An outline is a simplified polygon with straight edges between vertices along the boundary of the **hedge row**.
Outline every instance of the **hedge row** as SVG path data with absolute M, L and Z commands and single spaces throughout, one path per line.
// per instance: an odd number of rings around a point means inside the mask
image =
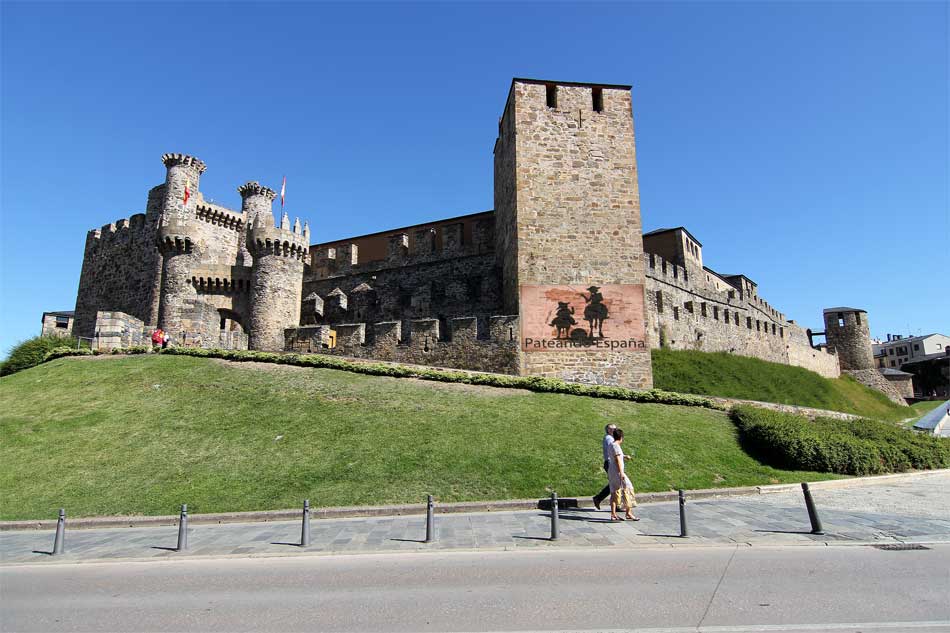
M 914 432 L 889 423 L 865 419 L 844 421 L 827 418 L 818 418 L 812 421 L 805 417 L 746 406 L 734 407 L 731 414 L 745 443 L 774 465 L 782 468 L 854 475 L 863 475 L 906 471 L 912 469 L 930 469 L 950 467 L 950 440 Z
M 0 366 L 0 376 L 12 374 L 45 362 L 47 354 L 52 350 L 59 348 L 73 348 L 73 352 L 77 346 L 77 341 L 74 337 L 44 336 L 39 336 L 20 342 L 10 352 L 8 357 Z
M 517 376 L 477 373 L 380 363 L 356 362 L 332 356 L 316 354 L 301 355 L 254 351 L 172 347 L 159 352 L 164 354 L 223 359 L 233 361 L 274 363 L 295 366 L 333 369 L 377 376 L 404 377 L 443 382 L 525 389 L 537 392 L 556 393 L 622 400 L 644 403 L 652 403 L 722 409 L 720 405 L 705 397 L 654 390 L 641 391 L 620 387 L 571 383 L 556 379 L 532 376 Z M 46 360 L 68 356 L 93 354 L 88 350 L 62 349 L 50 351 Z M 149 351 L 147 347 L 115 350 L 112 353 L 141 353 Z

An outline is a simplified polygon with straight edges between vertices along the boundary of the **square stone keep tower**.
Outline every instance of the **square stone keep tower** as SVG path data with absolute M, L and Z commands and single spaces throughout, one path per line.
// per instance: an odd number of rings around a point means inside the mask
M 499 127 L 495 150 L 496 255 L 502 272 L 505 312 L 519 314 L 521 374 L 640 388 L 652 387 L 651 362 L 645 327 L 643 249 L 630 86 L 514 79 Z

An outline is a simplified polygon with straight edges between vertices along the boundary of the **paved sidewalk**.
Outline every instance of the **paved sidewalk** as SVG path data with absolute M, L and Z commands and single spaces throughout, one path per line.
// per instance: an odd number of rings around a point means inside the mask
M 300 521 L 191 526 L 188 552 L 176 552 L 177 527 L 161 527 L 67 530 L 65 556 L 51 557 L 53 531 L 27 530 L 0 533 L 0 560 L 4 564 L 43 563 L 125 559 L 162 559 L 202 556 L 275 556 L 308 553 L 375 553 L 391 551 L 513 549 L 548 547 L 623 547 L 677 545 L 801 545 L 861 543 L 950 542 L 950 472 L 872 484 L 812 490 L 826 534 L 813 536 L 800 490 L 688 502 L 689 538 L 679 538 L 678 504 L 666 502 L 639 506 L 640 522 L 611 523 L 608 512 L 584 509 L 561 512 L 560 539 L 551 543 L 549 513 L 540 511 L 490 512 L 436 516 L 438 542 L 425 545 L 425 516 L 313 520 L 311 524 L 312 546 L 300 549 Z

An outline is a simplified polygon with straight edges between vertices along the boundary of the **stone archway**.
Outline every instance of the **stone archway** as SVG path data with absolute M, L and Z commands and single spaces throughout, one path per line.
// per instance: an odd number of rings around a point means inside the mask
M 218 310 L 220 318 L 219 346 L 225 349 L 248 349 L 248 339 L 241 315 L 231 310 L 222 308 Z

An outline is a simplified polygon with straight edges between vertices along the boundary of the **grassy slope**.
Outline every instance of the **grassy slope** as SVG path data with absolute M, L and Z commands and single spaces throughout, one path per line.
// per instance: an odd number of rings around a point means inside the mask
M 910 407 L 897 406 L 880 393 L 864 386 L 847 376 L 836 379 L 826 379 L 815 373 L 802 368 L 768 362 L 753 358 L 722 353 L 712 353 L 693 351 L 653 350 L 654 383 L 657 388 L 678 392 L 809 406 L 856 414 L 872 418 L 894 421 L 916 415 Z
M 50 517 L 63 505 L 71 516 L 174 513 L 182 501 L 195 512 L 226 511 L 296 507 L 307 496 L 317 505 L 357 505 L 418 501 L 430 491 L 443 501 L 541 497 L 552 487 L 563 495 L 590 495 L 604 484 L 599 455 L 602 426 L 612 420 L 628 432 L 627 448 L 634 448 L 633 479 L 639 491 L 743 485 L 828 478 L 827 474 L 781 471 L 762 465 L 741 450 L 734 427 L 725 414 L 707 409 L 641 404 L 573 396 L 364 376 L 331 370 L 269 366 L 265 369 L 189 357 L 142 356 L 94 359 L 65 358 L 0 379 L 0 488 L 4 494 L 0 518 L 11 519 Z

